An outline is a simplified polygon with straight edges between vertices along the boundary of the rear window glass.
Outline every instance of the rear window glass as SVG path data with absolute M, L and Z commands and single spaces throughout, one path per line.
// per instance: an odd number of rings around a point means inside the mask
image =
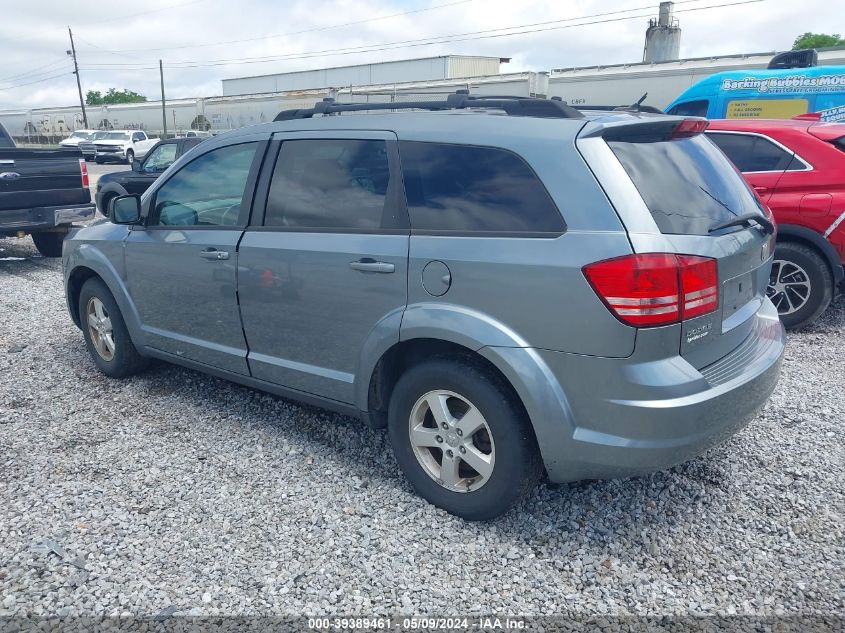
M 400 143 L 401 161 L 412 230 L 472 233 L 561 233 L 565 227 L 562 217 L 542 183 L 523 159 L 508 151 L 494 148 L 436 143 L 404 141 Z
M 755 135 L 720 133 L 714 132 L 707 134 L 741 171 L 746 173 L 753 172 L 783 171 L 790 167 L 793 157 L 792 153 L 786 151 L 771 141 L 763 137 Z M 796 161 L 799 169 L 804 169 L 800 161 Z
M 710 227 L 745 213 L 761 211 L 759 204 L 743 179 L 722 152 L 704 134 L 692 137 L 651 142 L 634 142 L 612 141 L 608 143 L 637 188 L 661 232 L 667 234 L 687 234 L 708 235 Z

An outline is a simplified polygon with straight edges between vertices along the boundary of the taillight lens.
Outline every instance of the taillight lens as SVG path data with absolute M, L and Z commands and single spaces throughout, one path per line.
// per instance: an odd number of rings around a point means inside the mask
M 682 296 L 681 319 L 693 318 L 714 311 L 718 305 L 718 278 L 716 260 L 697 256 L 677 255 L 679 265 L 680 281 L 680 287 Z
M 585 276 L 596 292 L 615 316 L 625 323 L 637 327 L 666 325 L 714 311 L 718 306 L 718 277 L 716 260 L 704 257 L 658 253 L 648 253 L 631 255 L 586 265 L 583 270 Z
M 88 170 L 86 161 L 83 159 L 79 159 L 80 171 L 81 172 L 82 186 L 84 188 L 89 188 L 90 183 L 89 178 Z

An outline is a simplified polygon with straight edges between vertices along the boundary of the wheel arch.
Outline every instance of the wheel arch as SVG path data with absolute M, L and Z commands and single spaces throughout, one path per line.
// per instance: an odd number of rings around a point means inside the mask
M 79 294 L 85 282 L 94 277 L 99 278 L 107 287 L 116 301 L 133 342 L 140 350 L 143 339 L 139 315 L 135 306 L 129 296 L 127 289 L 118 272 L 104 254 L 90 245 L 86 245 L 73 252 L 66 268 L 65 281 L 66 298 L 69 311 L 75 324 L 80 327 L 78 312 L 79 304 Z
M 824 237 L 814 230 L 799 225 L 785 224 L 778 224 L 777 242 L 790 241 L 800 243 L 817 251 L 827 263 L 830 269 L 835 287 L 842 282 L 845 275 L 845 270 L 835 249 Z
M 97 202 L 101 212 L 104 216 L 108 215 L 107 205 L 105 203 L 109 198 L 113 196 L 128 195 L 128 191 L 119 183 L 115 182 L 106 182 L 97 194 Z

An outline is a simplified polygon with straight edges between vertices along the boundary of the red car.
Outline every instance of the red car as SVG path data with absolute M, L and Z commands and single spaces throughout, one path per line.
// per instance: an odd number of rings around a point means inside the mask
M 843 266 L 845 262 L 845 123 L 825 123 L 809 117 L 787 120 L 711 120 L 707 133 L 739 169 L 761 198 L 772 210 L 778 225 L 777 244 L 768 293 L 779 312 L 785 326 L 795 328 L 811 323 L 826 309 L 843 281 Z

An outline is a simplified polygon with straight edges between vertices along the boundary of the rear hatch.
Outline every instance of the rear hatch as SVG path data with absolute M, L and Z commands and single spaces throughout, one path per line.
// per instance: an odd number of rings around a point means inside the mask
M 77 149 L 0 149 L 0 210 L 60 206 L 89 203 L 91 199 L 89 190 L 83 184 L 80 162 L 82 156 Z
M 680 332 L 679 351 L 695 368 L 702 368 L 724 357 L 740 345 L 751 333 L 757 312 L 765 299 L 774 242 L 774 228 L 770 213 L 721 151 L 702 132 L 707 124 L 704 120 L 669 117 L 629 117 L 603 128 L 600 122 L 594 122 L 593 136 L 601 137 L 622 169 L 616 173 L 621 179 L 627 176 L 633 186 L 626 199 L 612 200 L 628 232 L 634 253 L 665 253 L 694 256 L 692 261 L 715 260 L 716 279 L 698 287 L 713 286 L 718 293 L 718 305 L 709 305 L 707 313 L 686 319 L 679 310 Z M 681 305 L 698 295 L 684 291 L 682 281 L 679 292 Z

